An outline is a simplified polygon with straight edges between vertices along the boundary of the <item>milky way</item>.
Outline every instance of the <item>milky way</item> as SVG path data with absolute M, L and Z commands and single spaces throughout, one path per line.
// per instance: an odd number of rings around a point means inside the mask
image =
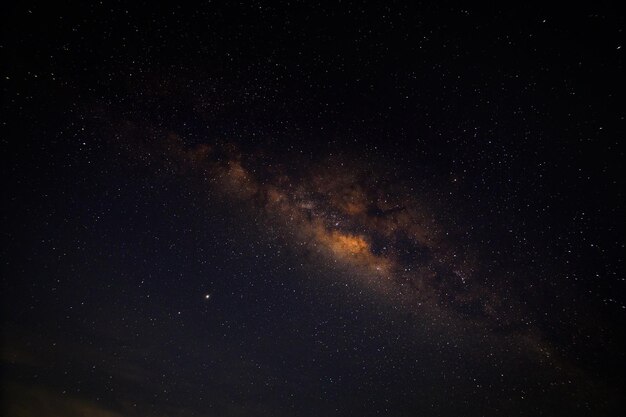
M 280 232 L 287 244 L 296 248 L 303 254 L 321 256 L 325 263 L 341 270 L 358 285 L 371 290 L 386 302 L 411 310 L 427 308 L 440 314 L 452 314 L 453 320 L 466 320 L 492 330 L 517 333 L 527 339 L 529 332 L 518 327 L 526 312 L 518 311 L 516 302 L 499 293 L 496 277 L 483 274 L 475 248 L 460 243 L 451 238 L 459 232 L 440 222 L 435 204 L 429 201 L 429 195 L 389 181 L 374 171 L 368 161 L 343 155 L 333 155 L 314 161 L 297 158 L 291 159 L 254 151 L 247 154 L 234 144 L 186 146 L 178 135 L 170 134 L 150 143 L 143 140 L 122 144 L 143 158 L 154 159 L 195 181 L 203 178 L 207 190 L 215 191 L 223 198 L 249 210 L 249 215 L 260 219 Z M 536 349 L 547 350 L 547 345 Z M 543 344 L 536 339 L 533 344 Z

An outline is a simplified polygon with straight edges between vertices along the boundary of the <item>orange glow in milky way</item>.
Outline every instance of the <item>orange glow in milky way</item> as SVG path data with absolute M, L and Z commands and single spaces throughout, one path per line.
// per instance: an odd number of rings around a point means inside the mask
M 354 235 L 335 230 L 328 230 L 324 228 L 318 228 L 316 233 L 318 242 L 329 249 L 332 255 L 338 259 L 347 263 L 365 267 L 371 272 L 380 273 L 388 273 L 390 264 L 388 259 L 373 254 L 371 246 L 364 236 Z
M 333 251 L 338 254 L 347 254 L 355 256 L 366 254 L 370 252 L 369 246 L 363 237 L 357 236 L 345 235 L 334 231 L 327 234 L 329 238 L 330 246 Z

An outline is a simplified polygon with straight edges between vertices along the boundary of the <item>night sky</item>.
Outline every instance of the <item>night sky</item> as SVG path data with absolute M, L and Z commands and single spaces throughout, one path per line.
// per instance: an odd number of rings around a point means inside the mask
M 2 12 L 0 51 L 2 94 L 2 190 L 0 415 L 6 416 L 184 417 L 241 416 L 625 416 L 626 314 L 624 163 L 624 16 L 608 4 L 560 9 L 505 4 L 480 9 L 443 2 L 319 3 L 249 2 L 160 7 L 150 2 L 80 2 L 44 5 L 19 2 Z

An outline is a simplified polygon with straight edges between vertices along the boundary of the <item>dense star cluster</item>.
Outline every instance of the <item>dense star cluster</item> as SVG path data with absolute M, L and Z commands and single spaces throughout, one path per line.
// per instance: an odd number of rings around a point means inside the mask
M 14 416 L 190 417 L 271 416 L 624 416 L 626 304 L 623 149 L 623 16 L 608 6 L 589 5 L 562 10 L 504 5 L 485 10 L 447 3 L 384 2 L 380 4 L 272 2 L 212 2 L 195 7 L 86 2 L 62 5 L 16 4 L 8 8 L 2 24 L 2 171 L 3 175 L 0 385 L 0 415 Z

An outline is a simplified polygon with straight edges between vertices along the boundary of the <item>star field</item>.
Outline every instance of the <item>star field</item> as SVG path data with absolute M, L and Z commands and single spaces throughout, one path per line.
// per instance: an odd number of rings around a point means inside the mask
M 14 416 L 504 416 L 623 416 L 625 321 L 623 157 L 623 16 L 607 5 L 568 6 L 567 10 L 503 5 L 484 10 L 446 2 L 359 4 L 213 2 L 192 7 L 103 2 L 50 5 L 32 3 L 9 6 L 2 27 L 3 224 L 2 269 L 1 415 Z

